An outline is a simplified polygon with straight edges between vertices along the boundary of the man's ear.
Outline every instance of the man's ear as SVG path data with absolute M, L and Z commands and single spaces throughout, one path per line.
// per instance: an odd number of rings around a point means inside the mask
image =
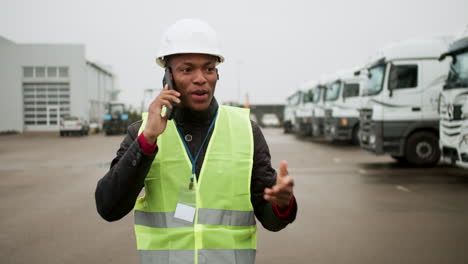
M 219 74 L 218 69 L 216 69 L 217 79 L 218 81 L 219 79 Z

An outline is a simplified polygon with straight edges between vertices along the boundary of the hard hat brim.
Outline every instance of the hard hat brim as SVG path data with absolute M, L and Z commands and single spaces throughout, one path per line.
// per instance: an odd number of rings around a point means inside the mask
M 169 56 L 181 54 L 204 54 L 213 56 L 218 58 L 218 62 L 215 64 L 217 65 L 224 62 L 224 58 L 222 55 L 218 54 L 209 53 L 199 52 L 191 52 L 187 53 L 179 52 L 181 53 L 176 53 L 166 54 L 162 56 L 157 57 L 155 61 L 160 67 L 165 68 L 166 66 L 166 64 L 164 58 Z

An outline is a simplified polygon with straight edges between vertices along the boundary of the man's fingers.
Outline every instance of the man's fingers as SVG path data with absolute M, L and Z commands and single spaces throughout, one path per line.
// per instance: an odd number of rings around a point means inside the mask
M 289 175 L 288 172 L 287 167 L 288 165 L 286 161 L 284 160 L 280 162 L 280 168 L 279 175 L 280 177 L 284 177 L 288 175 Z
M 292 197 L 292 195 L 288 196 L 274 196 L 266 194 L 265 193 L 264 198 L 265 200 L 273 203 L 280 204 L 288 204 L 290 201 Z
M 171 94 L 161 94 L 159 98 L 160 99 L 168 100 L 178 104 L 179 103 L 182 101 L 176 96 Z
M 292 186 L 285 186 L 281 188 L 277 186 L 275 186 L 271 188 L 265 188 L 264 193 L 269 195 L 273 195 L 273 196 L 286 194 L 287 195 L 291 194 L 293 189 Z
M 169 100 L 160 99 L 161 107 L 165 105 L 167 108 L 172 109 L 173 107 Z

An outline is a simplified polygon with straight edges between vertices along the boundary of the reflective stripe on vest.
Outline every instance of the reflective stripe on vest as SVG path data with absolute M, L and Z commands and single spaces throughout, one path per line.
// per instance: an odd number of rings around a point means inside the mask
M 209 264 L 218 263 L 227 264 L 250 263 L 255 263 L 255 250 L 251 249 L 234 250 L 218 249 L 216 250 L 198 250 L 198 264 Z M 189 264 L 194 263 L 194 250 L 139 250 L 139 256 L 142 263 L 159 263 L 182 264 Z
M 198 213 L 198 224 L 211 225 L 219 225 L 242 226 L 256 225 L 254 213 L 253 211 L 240 211 L 224 210 L 203 208 L 199 208 Z M 147 212 L 135 210 L 134 214 L 135 218 L 135 224 L 145 226 L 157 228 L 172 228 L 192 226 L 192 224 L 174 220 L 174 212 Z
M 256 236 L 257 232 L 253 210 L 250 199 L 250 181 L 253 162 L 253 138 L 248 109 L 220 106 L 214 129 L 207 147 L 199 177 L 195 182 L 196 198 L 196 212 L 194 224 L 177 220 L 173 216 L 181 188 L 187 188 L 191 174 L 191 164 L 173 121 L 168 121 L 165 132 L 158 137 L 158 153 L 145 180 L 145 196 L 137 200 L 135 207 L 135 231 L 141 263 L 221 263 L 246 264 L 255 262 Z M 144 113 L 140 133 L 144 130 L 147 118 Z

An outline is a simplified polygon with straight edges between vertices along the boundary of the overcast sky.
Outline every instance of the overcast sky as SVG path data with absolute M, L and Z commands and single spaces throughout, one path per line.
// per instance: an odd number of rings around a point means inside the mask
M 318 78 L 322 75 L 364 64 L 370 56 L 388 43 L 409 38 L 442 35 L 456 35 L 468 25 L 468 0 L 370 0 L 354 1 L 350 0 L 302 1 L 250 1 L 246 0 L 226 1 L 182 1 L 172 0 L 166 1 L 146 0 L 124 1 L 108 0 L 102 1 L 80 0 L 0 0 L 0 35 L 19 43 L 80 43 L 86 45 L 86 56 L 88 60 L 111 65 L 118 78 L 118 88 L 122 90 L 120 100 L 140 107 L 144 88 L 160 88 L 163 71 L 154 61 L 159 45 L 161 35 L 166 28 L 180 18 L 194 17 L 203 19 L 210 23 L 218 33 L 226 62 L 219 66 L 220 78 L 215 95 L 220 102 L 240 99 L 244 102 L 245 94 L 249 93 L 251 103 L 281 103 L 305 81 Z

